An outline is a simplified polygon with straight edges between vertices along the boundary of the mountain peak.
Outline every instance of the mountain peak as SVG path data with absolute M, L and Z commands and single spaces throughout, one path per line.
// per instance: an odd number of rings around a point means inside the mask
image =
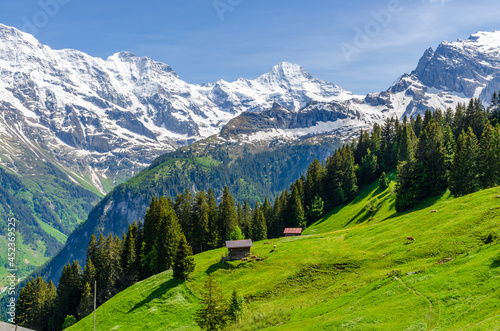
M 468 40 L 472 42 L 474 42 L 480 45 L 493 47 L 500 48 L 500 31 L 487 32 L 485 31 L 481 31 L 471 35 Z
M 23 32 L 13 27 L 7 26 L 5 25 L 0 23 L 0 41 L 4 41 L 23 40 L 24 41 L 37 46 L 41 45 L 39 41 L 32 35 L 25 32 Z
M 268 74 L 277 78 L 289 80 L 294 78 L 303 77 L 309 79 L 313 78 L 302 66 L 288 62 L 281 62 L 273 67 Z
M 159 62 L 157 62 L 148 57 L 144 56 L 138 56 L 131 52 L 127 51 L 122 51 L 114 54 L 107 59 L 108 62 L 118 62 L 129 63 L 129 65 L 133 65 L 139 68 L 149 68 L 154 67 L 163 72 L 172 74 L 177 77 L 179 76 L 175 72 L 169 65 Z
M 134 53 L 126 51 L 122 51 L 117 53 L 116 53 L 112 56 L 116 56 L 118 58 L 126 60 L 131 59 L 136 57 L 136 55 Z

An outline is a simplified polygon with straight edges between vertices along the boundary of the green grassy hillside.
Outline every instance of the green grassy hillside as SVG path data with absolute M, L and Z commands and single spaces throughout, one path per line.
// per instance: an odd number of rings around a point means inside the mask
M 218 262 L 226 250 L 222 249 L 205 252 L 195 256 L 196 269 L 187 283 L 180 283 L 172 279 L 171 272 L 165 272 L 132 286 L 109 301 L 97 310 L 97 330 L 192 330 L 197 328 L 193 321 L 194 312 L 198 307 L 198 297 L 210 272 L 223 287 L 223 292 L 228 298 L 234 287 L 247 298 L 247 307 L 242 320 L 227 329 L 253 330 L 267 328 L 278 330 L 500 330 L 500 247 L 497 239 L 489 243 L 488 235 L 498 235 L 500 224 L 500 187 L 454 199 L 447 194 L 425 202 L 417 209 L 400 215 L 394 211 L 393 185 L 382 193 L 375 184 L 365 189 L 355 202 L 333 211 L 326 217 L 307 229 L 303 236 L 271 240 L 271 244 L 256 242 L 252 251 L 263 261 L 234 262 L 222 265 Z M 68 330 L 90 330 L 92 323 L 91 315 Z M 407 235 L 415 238 L 415 242 L 407 242 Z

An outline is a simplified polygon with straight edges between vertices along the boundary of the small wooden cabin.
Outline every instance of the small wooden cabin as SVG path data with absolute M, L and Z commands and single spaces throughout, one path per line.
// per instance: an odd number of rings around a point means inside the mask
M 303 229 L 301 228 L 285 228 L 283 235 L 286 237 L 293 236 L 300 236 L 302 232 Z
M 226 241 L 226 246 L 228 249 L 228 254 L 226 260 L 232 261 L 233 260 L 238 260 L 247 256 L 251 254 L 251 247 L 253 247 L 253 244 L 251 239 L 245 239 L 247 240 Z

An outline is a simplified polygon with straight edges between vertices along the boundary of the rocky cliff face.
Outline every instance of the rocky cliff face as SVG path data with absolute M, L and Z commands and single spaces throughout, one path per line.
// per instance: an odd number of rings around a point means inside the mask
M 460 102 L 466 102 L 471 98 L 480 98 L 485 104 L 489 103 L 494 92 L 500 91 L 500 31 L 493 32 L 478 32 L 467 39 L 454 42 L 442 42 L 435 51 L 431 48 L 426 50 L 420 60 L 415 70 L 400 77 L 387 91 L 370 94 L 364 98 L 363 104 L 357 107 L 360 111 L 368 112 L 376 109 L 387 115 L 401 117 L 405 115 L 410 116 L 425 112 L 426 109 L 445 109 L 449 107 L 453 108 Z
M 492 90 L 498 90 L 498 81 L 500 77 L 500 31 L 491 33 L 485 32 L 481 32 L 474 34 L 467 40 L 459 40 L 455 42 L 442 42 L 434 52 L 432 49 L 427 50 L 413 73 L 424 85 L 437 89 L 463 94 L 466 98 L 480 97 L 488 102 L 491 98 Z

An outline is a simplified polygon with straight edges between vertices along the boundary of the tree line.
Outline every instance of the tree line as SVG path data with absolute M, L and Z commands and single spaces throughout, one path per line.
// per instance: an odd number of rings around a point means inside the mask
M 145 217 L 144 224 L 133 222 L 121 237 L 109 234 L 106 238 L 101 232 L 98 239 L 92 234 L 87 250 L 84 271 L 76 260 L 64 267 L 57 288 L 51 281 L 47 283 L 40 277 L 30 280 L 21 291 L 16 307 L 16 323 L 37 330 L 62 330 L 93 312 L 94 300 L 94 285 L 96 285 L 96 305 L 100 306 L 109 299 L 135 282 L 172 268 L 174 277 L 184 280 L 194 269 L 194 262 L 192 250 L 183 233 L 170 199 L 153 199 Z
M 396 211 L 405 211 L 410 209 L 425 198 L 439 195 L 449 189 L 452 196 L 460 196 L 472 193 L 479 190 L 496 186 L 500 184 L 500 135 L 499 112 L 500 98 L 495 92 L 490 108 L 486 109 L 478 99 L 472 99 L 468 105 L 462 104 L 458 105 L 454 113 L 450 108 L 444 113 L 438 110 L 434 112 L 427 111 L 423 119 L 419 117 L 414 121 L 403 123 L 401 144 L 398 149 L 398 157 L 399 163 L 397 167 L 398 180 L 396 188 Z

